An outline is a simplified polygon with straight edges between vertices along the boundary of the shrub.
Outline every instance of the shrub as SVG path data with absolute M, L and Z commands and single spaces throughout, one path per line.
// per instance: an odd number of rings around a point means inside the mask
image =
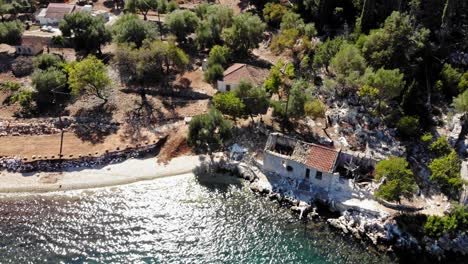
M 437 216 L 433 215 L 428 217 L 427 221 L 424 226 L 424 232 L 429 236 L 436 238 L 440 237 L 444 234 L 452 234 L 452 235 L 458 231 L 464 231 L 468 229 L 468 207 L 460 205 L 454 207 L 448 215 L 442 216 Z
M 63 91 L 66 85 L 66 75 L 62 71 L 52 68 L 44 71 L 39 70 L 34 73 L 32 77 L 32 82 L 37 92 L 34 97 L 38 107 L 45 107 L 53 101 L 54 96 L 51 90 Z
M 281 101 L 273 101 L 272 100 L 271 105 L 273 108 L 273 116 L 277 117 L 282 119 L 286 117 L 286 103 Z
M 212 83 L 223 78 L 224 74 L 224 70 L 222 66 L 218 64 L 214 64 L 214 65 L 209 66 L 204 74 L 205 81 Z
M 430 180 L 435 182 L 440 185 L 443 192 L 449 196 L 456 197 L 463 184 L 460 173 L 461 165 L 461 161 L 458 156 L 456 152 L 452 149 L 449 154 L 443 157 L 435 159 L 428 165 L 432 173 L 430 177 Z
M 52 44 L 54 45 L 63 47 L 65 44 L 65 38 L 61 35 L 57 36 L 53 36 L 51 40 Z
M 432 137 L 431 133 L 427 132 L 423 134 L 420 139 L 425 145 L 429 145 L 432 141 L 433 139 L 433 135 Z
M 5 43 L 10 45 L 14 45 L 19 44 L 24 28 L 22 24 L 19 20 L 14 20 L 16 21 L 6 22 L 0 22 L 0 43 Z
M 325 117 L 325 113 L 326 109 L 325 105 L 318 99 L 315 99 L 311 101 L 307 101 L 304 105 L 304 111 L 307 116 L 311 116 L 314 119 L 322 117 Z
M 15 82 L 8 81 L 1 84 L 0 85 L 0 91 L 9 91 L 14 92 L 19 90 L 22 84 Z
M 18 57 L 14 62 L 12 65 L 12 70 L 13 74 L 17 77 L 21 77 L 29 75 L 34 71 L 32 60 L 30 57 Z
M 429 148 L 432 153 L 438 156 L 446 155 L 449 154 L 452 148 L 448 142 L 447 138 L 444 136 L 440 136 L 436 141 L 431 144 Z
M 244 103 L 242 102 L 240 98 L 236 97 L 234 93 L 231 91 L 232 92 L 222 93 L 216 94 L 213 98 L 213 103 L 216 109 L 220 111 L 224 114 L 232 116 L 234 120 L 242 115 L 245 107 Z
M 14 103 L 18 102 L 22 108 L 23 111 L 26 112 L 30 112 L 33 107 L 34 96 L 34 92 L 30 90 L 22 90 L 15 94 L 11 97 L 11 101 Z
M 47 70 L 49 68 L 54 67 L 58 68 L 62 60 L 59 56 L 51 54 L 43 54 L 34 58 L 33 59 L 33 64 L 36 69 L 45 70 Z
M 397 124 L 397 128 L 400 134 L 405 137 L 412 137 L 418 134 L 419 130 L 419 119 L 416 117 L 408 116 L 404 116 L 399 120 Z

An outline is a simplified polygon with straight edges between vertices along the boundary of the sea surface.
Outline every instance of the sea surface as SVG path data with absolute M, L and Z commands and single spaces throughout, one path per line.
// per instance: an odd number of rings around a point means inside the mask
M 254 196 L 242 182 L 208 184 L 188 174 L 123 186 L 86 190 L 40 194 L 0 195 L 0 263 L 360 263 L 392 263 L 388 256 L 377 253 L 351 238 L 340 235 L 329 229 L 324 222 L 310 222 L 306 224 L 288 211 L 265 198 Z

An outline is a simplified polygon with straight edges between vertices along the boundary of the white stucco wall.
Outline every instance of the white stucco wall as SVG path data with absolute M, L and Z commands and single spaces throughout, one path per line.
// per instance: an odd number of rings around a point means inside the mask
M 291 178 L 297 180 L 306 180 L 306 170 L 310 168 L 309 181 L 312 187 L 316 188 L 320 188 L 326 191 L 335 191 L 336 187 L 340 185 L 343 185 L 342 189 L 349 189 L 345 186 L 348 185 L 348 180 L 344 179 L 340 180 L 340 176 L 335 174 L 326 172 L 322 172 L 322 179 L 316 179 L 317 170 L 315 168 L 309 167 L 304 164 L 295 161 L 279 155 L 270 151 L 264 151 L 264 159 L 263 163 L 264 167 L 267 171 L 273 172 L 285 177 Z M 287 171 L 287 166 L 292 166 L 292 171 Z
M 217 90 L 223 93 L 227 92 L 226 89 L 226 85 L 229 84 L 224 82 L 224 81 L 217 81 Z M 230 87 L 231 85 L 231 91 L 237 88 L 238 86 L 238 84 L 232 84 L 231 82 Z

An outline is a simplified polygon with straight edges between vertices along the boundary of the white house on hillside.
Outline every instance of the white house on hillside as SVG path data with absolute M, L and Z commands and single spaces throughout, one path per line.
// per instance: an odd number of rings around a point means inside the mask
M 41 26 L 48 25 L 58 25 L 63 18 L 67 15 L 76 12 L 83 11 L 87 11 L 92 12 L 92 6 L 83 6 L 83 7 L 76 5 L 64 3 L 50 3 L 47 7 L 40 10 L 37 14 L 35 18 Z
M 236 63 L 224 71 L 224 76 L 222 81 L 217 81 L 217 87 L 218 91 L 223 92 L 228 92 L 238 87 L 240 81 L 246 81 L 251 83 L 256 86 L 261 85 L 268 76 L 268 71 L 269 70 L 246 64 Z

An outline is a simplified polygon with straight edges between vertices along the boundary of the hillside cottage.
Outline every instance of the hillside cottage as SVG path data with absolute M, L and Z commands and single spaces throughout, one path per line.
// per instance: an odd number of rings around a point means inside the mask
M 40 10 L 36 17 L 36 21 L 38 21 L 41 26 L 47 25 L 47 26 L 51 25 L 55 26 L 59 24 L 61 20 L 63 20 L 66 15 L 84 10 L 91 11 L 93 6 L 85 6 L 83 7 L 76 5 L 64 3 L 50 3 L 47 7 Z
M 228 92 L 237 88 L 240 82 L 244 81 L 252 83 L 254 86 L 258 86 L 262 84 L 268 75 L 268 70 L 254 66 L 246 64 L 239 63 L 235 63 L 224 71 L 224 76 L 222 81 L 217 81 L 217 87 L 218 91 L 223 92 Z

